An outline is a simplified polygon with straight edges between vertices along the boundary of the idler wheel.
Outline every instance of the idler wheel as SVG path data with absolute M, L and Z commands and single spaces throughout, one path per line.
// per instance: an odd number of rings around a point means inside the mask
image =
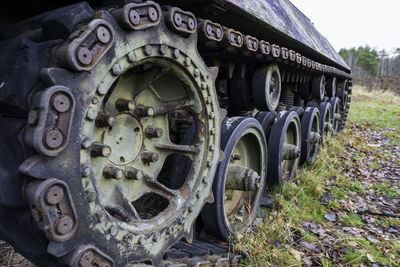
M 278 65 L 272 64 L 274 65 L 262 66 L 258 67 L 255 71 L 253 77 L 252 85 L 253 101 L 257 109 L 262 110 L 273 111 L 277 108 L 279 101 L 281 93 L 281 77 Z
M 300 161 L 300 165 L 306 164 L 309 165 L 316 161 L 319 149 L 319 144 L 321 143 L 320 124 L 320 116 L 318 108 L 314 107 L 307 107 L 301 119 L 301 132 L 302 140 Z
M 243 233 L 251 224 L 256 216 L 264 186 L 267 162 L 267 147 L 262 127 L 258 121 L 253 118 L 233 117 L 224 120 L 222 124 L 221 134 L 221 148 L 224 152 L 225 156 L 219 165 L 213 183 L 214 203 L 210 204 L 206 204 L 201 214 L 205 228 L 208 232 L 222 240 L 228 240 L 233 237 L 238 233 Z
M 324 75 L 317 75 L 319 76 L 314 76 L 312 82 L 312 97 L 317 100 L 323 100 L 323 99 L 325 95 L 325 86 L 326 82 L 325 77 Z
M 332 133 L 333 135 L 337 135 L 339 129 L 339 125 L 341 120 L 342 115 L 341 114 L 341 106 L 340 101 L 338 97 L 332 97 L 330 100 L 331 109 L 332 111 L 332 121 L 333 129 Z
M 319 106 L 320 118 L 320 130 L 322 134 L 322 136 L 326 136 L 331 133 L 332 133 L 333 129 L 333 126 L 331 116 L 332 112 L 331 105 L 329 102 L 321 102 Z
M 332 97 L 336 96 L 336 77 L 332 77 L 328 79 L 326 85 L 326 94 L 328 97 Z
M 296 173 L 301 152 L 301 144 L 300 121 L 298 114 L 294 111 L 284 111 L 279 114 L 278 119 L 272 127 L 268 142 L 269 154 L 267 178 L 269 182 L 274 184 L 281 183 L 294 179 Z

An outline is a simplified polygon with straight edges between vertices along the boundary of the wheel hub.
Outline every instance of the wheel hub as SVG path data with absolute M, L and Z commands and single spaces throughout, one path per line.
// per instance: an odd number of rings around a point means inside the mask
M 122 114 L 117 116 L 116 117 L 116 122 L 114 126 L 108 130 L 104 131 L 104 144 L 109 146 L 111 149 L 111 154 L 108 159 L 114 164 L 123 166 L 136 160 L 139 154 L 143 147 L 143 129 L 140 124 L 138 120 L 129 114 Z

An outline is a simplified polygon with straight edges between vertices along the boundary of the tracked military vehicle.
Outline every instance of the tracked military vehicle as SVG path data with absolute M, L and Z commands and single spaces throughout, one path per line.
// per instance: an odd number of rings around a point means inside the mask
M 314 163 L 324 136 L 337 133 L 344 127 L 348 114 L 351 90 L 351 74 L 349 68 L 305 15 L 287 0 L 241 1 L 237 0 L 139 1 L 112 0 L 83 2 L 38 0 L 22 1 L 11 1 L 1 10 L 0 57 L 1 184 L 0 189 L 0 237 L 38 266 L 227 266 L 237 264 L 241 256 L 232 252 L 224 242 L 234 240 L 236 234 L 246 232 L 262 208 L 269 206 L 266 188 L 294 179 L 299 165 Z

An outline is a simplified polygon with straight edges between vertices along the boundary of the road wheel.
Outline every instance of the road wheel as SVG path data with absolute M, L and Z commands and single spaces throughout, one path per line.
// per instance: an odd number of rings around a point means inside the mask
M 319 151 L 319 145 L 321 141 L 320 128 L 320 116 L 318 108 L 312 107 L 307 107 L 304 114 L 301 120 L 301 129 L 302 143 L 301 148 L 300 165 L 305 164 L 309 165 L 315 162 Z
M 301 148 L 300 120 L 298 115 L 295 111 L 285 112 L 286 111 L 280 113 L 276 122 L 272 127 L 268 142 L 269 154 L 267 180 L 271 183 L 275 184 L 289 181 L 295 178 L 299 160 Z
M 221 148 L 224 152 L 225 156 L 219 165 L 213 184 L 213 190 L 215 202 L 211 204 L 206 204 L 202 212 L 202 218 L 205 228 L 208 232 L 222 240 L 228 240 L 235 237 L 236 234 L 245 232 L 251 224 L 255 218 L 264 189 L 267 161 L 267 147 L 262 127 L 256 119 L 252 118 L 237 117 L 233 117 L 223 120 L 221 133 L 222 137 L 221 142 Z
M 252 85 L 253 100 L 257 109 L 265 111 L 273 111 L 277 108 L 279 101 L 281 93 L 281 77 L 278 65 L 272 64 L 274 65 L 262 66 L 259 67 L 255 70 L 253 78 Z

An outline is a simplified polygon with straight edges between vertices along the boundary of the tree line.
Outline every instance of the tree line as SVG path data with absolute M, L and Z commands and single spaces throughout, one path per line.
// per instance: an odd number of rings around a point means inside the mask
M 379 51 L 366 45 L 355 48 L 355 47 L 348 49 L 341 49 L 339 53 L 351 69 L 354 83 L 373 89 L 393 90 L 400 93 L 400 48 L 397 48 L 390 56 L 386 50 Z
M 378 51 L 372 48 L 367 45 L 356 48 L 355 47 L 348 49 L 341 49 L 339 53 L 349 66 L 352 71 L 353 77 L 358 78 L 377 77 L 375 78 L 384 77 L 400 77 L 400 48 L 397 48 L 393 55 L 389 56 L 388 52 L 385 50 Z

